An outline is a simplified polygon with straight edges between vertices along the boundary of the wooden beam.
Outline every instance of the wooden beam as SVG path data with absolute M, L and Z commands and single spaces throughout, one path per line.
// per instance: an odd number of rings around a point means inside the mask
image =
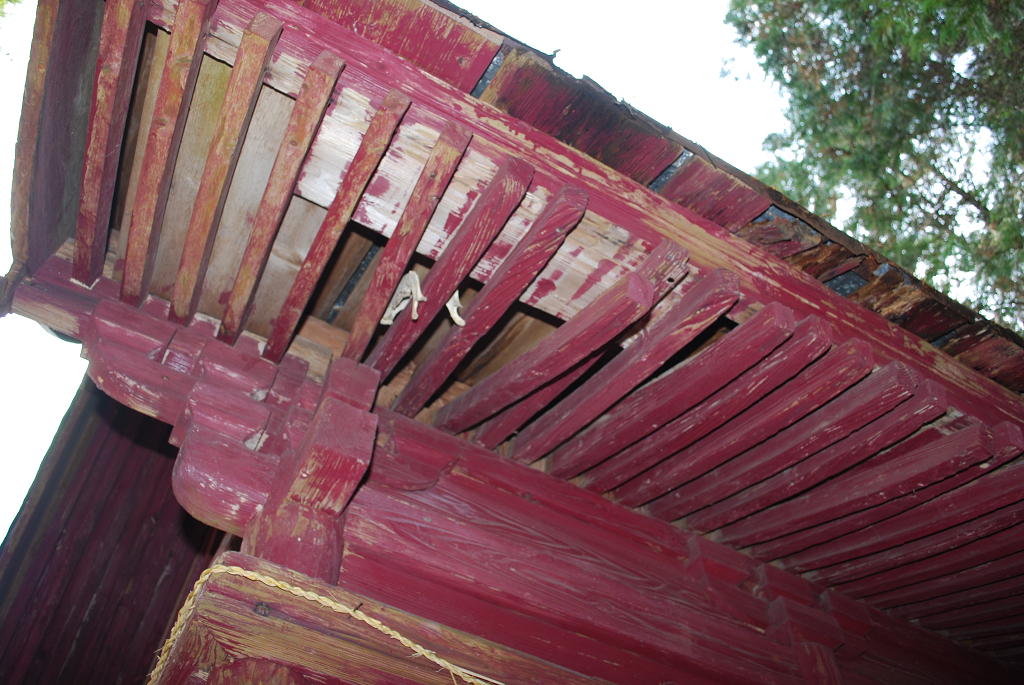
M 105 8 L 94 80 L 92 106 L 90 112 L 75 235 L 74 278 L 89 287 L 102 275 L 114 188 L 116 180 L 122 140 L 146 18 L 146 5 L 135 0 L 111 0 Z
M 685 484 L 706 474 L 828 402 L 869 373 L 874 362 L 867 344 L 855 339 L 836 348 L 791 381 L 739 415 L 696 444 L 678 453 L 650 473 L 649 478 L 657 482 L 661 492 L 674 487 L 678 487 L 647 505 L 651 515 L 671 521 L 689 512 L 692 489 Z M 630 501 L 635 501 L 640 497 L 634 496 Z
M 1024 575 L 1019 575 L 1008 579 L 951 593 L 943 596 L 903 605 L 889 610 L 891 615 L 907 620 L 914 618 L 922 618 L 921 624 L 925 625 L 923 618 L 936 614 L 969 608 L 976 605 L 982 605 L 994 601 L 1002 602 L 1004 598 L 1024 594 Z
M 161 76 L 141 168 L 130 225 L 122 234 L 127 243 L 120 295 L 121 301 L 140 307 L 149 291 L 168 195 L 179 148 L 201 63 L 212 16 L 218 0 L 182 0 L 178 5 L 165 63 Z
M 427 300 L 419 305 L 418 320 L 412 320 L 412 307 L 408 307 L 400 314 L 368 358 L 367 363 L 387 378 L 419 337 L 431 323 L 505 225 L 526 194 L 533 177 L 533 168 L 519 157 L 508 157 L 501 165 L 424 280 L 421 288 Z
M 597 349 L 571 369 L 489 419 L 476 429 L 471 438 L 477 444 L 492 449 L 505 440 L 534 416 L 557 398 L 604 357 L 606 349 Z M 634 273 L 648 281 L 654 288 L 653 302 L 658 303 L 677 287 L 688 271 L 687 261 L 688 253 L 674 241 L 666 240 L 660 243 Z M 620 341 L 631 336 L 633 328 L 627 328 L 619 337 Z
M 273 330 L 268 339 L 263 356 L 278 362 L 286 351 L 302 314 L 317 284 L 371 177 L 384 155 L 411 101 L 401 91 L 392 90 L 387 95 L 374 115 L 355 155 L 342 179 L 340 187 L 291 287 L 287 298 L 274 322 Z
M 221 340 L 234 345 L 244 326 L 254 303 L 256 292 L 270 256 L 270 252 L 291 198 L 299 173 L 331 99 L 345 61 L 325 49 L 309 67 L 293 108 L 268 182 L 255 217 L 250 235 L 227 302 L 218 335 Z
M 283 29 L 283 21 L 265 13 L 258 13 L 245 29 L 231 74 L 214 138 L 211 144 L 197 196 L 193 208 L 171 300 L 171 321 L 183 324 L 189 322 L 195 314 L 224 205 L 247 130 L 261 90 L 266 70 Z
M 930 379 L 917 388 L 914 396 L 891 411 L 840 441 L 767 479 L 717 503 L 703 512 L 708 529 L 720 528 L 806 490 L 898 442 L 944 414 L 946 410 L 946 399 L 944 389 Z M 730 540 L 727 530 L 715 533 L 715 540 L 728 544 Z
M 369 288 L 361 303 L 346 346 L 344 356 L 361 361 L 390 299 L 403 275 L 428 223 L 472 137 L 470 133 L 454 122 L 447 122 L 428 159 L 399 222 L 383 251 L 379 262 L 373 273 Z
M 891 518 L 838 538 L 833 542 L 818 546 L 787 558 L 787 567 L 797 572 L 826 567 L 907 544 L 921 538 L 934 535 L 953 526 L 969 524 L 977 518 L 1015 504 L 1022 498 L 1021 487 L 1024 482 L 1024 465 L 1008 465 L 982 479 L 974 481 Z
M 676 491 L 677 511 L 687 506 L 693 513 L 687 516 L 686 525 L 692 530 L 706 532 L 731 522 L 733 514 L 724 515 L 704 509 L 773 476 L 847 436 L 883 415 L 910 397 L 916 386 L 916 378 L 909 368 L 898 362 L 894 362 L 873 373 L 826 404 L 770 438 L 700 478 L 700 490 L 693 481 Z
M 515 682 L 520 679 L 543 684 L 600 685 L 606 681 L 585 676 L 381 603 L 370 598 L 299 574 L 285 567 L 231 551 L 215 560 L 213 567 L 219 570 L 208 577 L 195 598 L 194 611 L 183 619 L 178 639 L 165 654 L 167 666 L 158 669 L 153 685 L 185 682 L 212 668 L 198 637 L 203 635 L 214 644 L 225 644 L 235 658 L 261 658 L 311 676 L 317 682 L 367 683 L 372 682 L 418 683 L 425 685 L 452 685 L 453 673 L 424 657 L 412 658 L 413 652 L 371 624 L 331 609 L 332 602 L 377 621 L 414 644 L 492 682 Z M 250 579 L 247 575 L 279 581 L 326 599 L 328 606 L 290 593 L 274 585 Z M 311 667 L 308 656 L 311 648 L 319 655 Z M 273 608 L 268 614 L 253 610 L 261 605 Z
M 551 463 L 552 467 L 586 471 L 684 413 L 758 362 L 790 337 L 795 325 L 790 310 L 775 304 L 769 304 L 740 327 L 689 359 L 627 395 L 604 416 L 600 417 L 554 452 Z M 602 493 L 619 483 L 603 479 L 598 469 L 581 474 L 577 481 L 580 486 Z
M 933 630 L 940 630 L 962 626 L 969 626 L 975 624 L 1024 614 L 1024 594 L 1012 594 L 1008 593 L 1001 598 L 996 600 L 930 615 L 923 618 L 919 621 L 920 625 Z M 1020 587 L 1024 579 L 1019 578 L 1008 582 L 1016 582 L 1016 587 Z M 1005 588 L 1009 583 L 1003 583 Z
M 716 270 L 692 287 L 659 318 L 643 330 L 640 337 L 592 376 L 571 394 L 518 434 L 510 457 L 522 463 L 531 463 L 542 457 L 594 420 L 659 369 L 671 356 L 680 350 L 733 305 L 738 297 L 738 285 L 734 276 L 726 270 Z M 577 475 L 576 471 L 553 463 L 550 473 L 565 478 Z
M 613 497 L 629 501 L 642 500 L 645 495 L 635 496 L 634 491 L 649 487 L 644 476 L 637 476 L 679 450 L 681 446 L 689 445 L 711 432 L 795 376 L 805 367 L 827 351 L 832 343 L 832 328 L 815 317 L 800 322 L 789 340 L 760 363 L 720 390 L 710 398 L 643 439 L 618 453 L 599 468 L 594 480 L 620 480 L 625 482 L 613 490 Z
M 492 450 L 510 437 L 531 419 L 554 401 L 604 357 L 606 350 L 601 349 L 594 352 L 570 370 L 485 421 L 471 433 L 470 439 L 473 443 Z
M 262 685 L 307 685 L 309 681 L 296 671 L 277 663 L 258 658 L 242 658 L 215 666 L 210 672 L 206 681 L 208 685 L 240 685 L 244 683 L 258 683 Z
M 571 184 L 565 184 L 549 202 L 535 221 L 527 235 L 521 240 L 493 274 L 488 282 L 464 311 L 465 326 L 452 326 L 433 354 L 418 368 L 395 402 L 394 410 L 408 416 L 413 416 L 424 407 L 482 336 L 494 327 L 505 312 L 520 296 L 541 271 L 586 211 L 588 195 Z
M 600 296 L 576 316 L 542 341 L 539 345 L 505 366 L 441 409 L 435 419 L 435 426 L 447 432 L 457 433 L 472 427 L 570 369 L 591 353 L 603 347 L 619 333 L 648 312 L 652 305 L 653 289 L 649 282 L 634 274 L 630 274 Z

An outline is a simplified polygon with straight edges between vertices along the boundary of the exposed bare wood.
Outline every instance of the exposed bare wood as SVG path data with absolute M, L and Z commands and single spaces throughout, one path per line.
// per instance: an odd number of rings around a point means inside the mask
M 106 251 L 109 222 L 122 140 L 145 24 L 146 6 L 133 0 L 115 0 L 106 5 L 93 89 L 93 101 L 90 113 L 77 222 L 74 274 L 78 281 L 91 286 L 101 275 Z
M 506 223 L 525 195 L 533 176 L 533 168 L 517 157 L 511 157 L 504 161 L 465 219 L 452 240 L 431 269 L 421 287 L 428 300 L 419 304 L 419 318 L 413 321 L 411 306 L 402 312 L 367 359 L 367 363 L 380 371 L 386 378 L 417 339 L 431 323 Z
M 274 329 L 269 338 L 265 355 L 271 359 L 279 358 L 319 280 L 325 267 L 354 211 L 359 199 L 386 150 L 411 101 L 399 91 L 395 90 L 389 93 L 374 116 L 346 173 L 314 242 L 304 259 L 302 266 L 285 302 L 275 320 Z M 329 306 L 334 303 L 348 279 L 339 277 L 335 287 L 327 289 Z M 349 241 L 353 240 L 353 234 L 349 234 Z M 365 245 L 368 252 L 369 241 Z
M 216 132 L 210 148 L 196 200 L 193 208 L 172 298 L 171 320 L 181 323 L 187 323 L 195 314 L 228 191 L 244 138 L 258 98 L 266 69 L 283 28 L 283 22 L 262 12 L 256 16 L 246 29 L 229 81 Z
M 471 135 L 456 123 L 448 122 L 442 132 L 420 176 L 412 196 L 373 273 L 371 284 L 361 304 L 351 329 L 345 356 L 360 361 L 365 353 L 388 302 L 406 269 L 410 259 L 442 195 L 469 143 Z

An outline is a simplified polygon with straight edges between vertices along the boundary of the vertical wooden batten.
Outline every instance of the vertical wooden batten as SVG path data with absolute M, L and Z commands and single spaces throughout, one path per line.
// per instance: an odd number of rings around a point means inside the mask
M 410 200 L 384 250 L 375 270 L 368 290 L 361 303 L 345 349 L 344 356 L 357 361 L 361 361 L 389 301 L 405 271 L 429 221 L 471 140 L 472 134 L 458 124 L 449 121 L 444 127 L 419 177 Z
M 187 323 L 195 314 L 223 207 L 242 145 L 265 75 L 265 71 L 283 29 L 283 21 L 263 12 L 256 15 L 245 30 L 232 71 L 224 101 L 193 209 L 171 300 L 170 320 L 180 323 Z
M 241 333 L 253 305 L 258 286 L 270 255 L 270 251 L 285 214 L 303 163 L 331 99 L 339 76 L 345 62 L 329 51 L 324 51 L 310 66 L 296 101 L 267 186 L 259 206 L 248 242 L 226 306 L 218 338 L 233 344 Z
M 170 186 L 179 148 L 201 63 L 210 21 L 218 0 L 181 0 L 178 6 L 167 55 L 158 90 L 131 217 L 130 227 L 123 229 L 127 243 L 121 289 L 121 301 L 139 307 L 149 291 Z
M 78 212 L 74 266 L 74 278 L 90 287 L 101 275 L 106 248 L 111 208 L 123 135 L 146 18 L 146 0 L 111 0 L 106 4 L 94 82 L 92 107 L 90 114 Z
M 303 312 L 371 177 L 384 155 L 411 101 L 399 90 L 391 90 L 375 114 L 345 175 L 310 249 L 306 255 L 285 302 L 276 318 L 263 355 L 273 361 L 280 361 L 286 351 Z

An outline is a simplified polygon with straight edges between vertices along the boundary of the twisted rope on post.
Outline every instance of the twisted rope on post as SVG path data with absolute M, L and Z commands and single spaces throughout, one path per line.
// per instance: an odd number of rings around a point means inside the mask
M 227 574 L 237 576 L 288 592 L 293 595 L 316 603 L 335 612 L 347 615 L 369 625 L 380 632 L 396 640 L 407 648 L 449 671 L 453 675 L 472 685 L 505 685 L 499 681 L 491 679 L 458 666 L 440 657 L 436 653 L 417 644 L 357 608 L 353 609 L 332 599 L 276 579 L 270 576 L 236 566 L 217 564 L 203 571 L 178 613 L 175 623 L 168 638 L 163 646 L 156 666 L 150 675 L 148 683 L 152 685 L 157 682 L 166 665 L 168 657 L 174 644 L 180 635 L 187 618 L 194 612 L 196 594 L 213 574 Z

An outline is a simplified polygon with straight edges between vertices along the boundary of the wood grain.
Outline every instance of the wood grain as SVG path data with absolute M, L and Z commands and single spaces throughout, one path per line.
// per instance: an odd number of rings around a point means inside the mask
M 603 413 L 634 388 L 645 381 L 673 355 L 680 350 L 733 305 L 738 297 L 738 283 L 733 275 L 724 271 L 714 271 L 691 288 L 658 319 L 642 331 L 639 338 L 564 399 L 518 434 L 510 458 L 523 463 L 532 463 L 552 450 Z M 566 478 L 578 475 L 576 469 L 553 461 L 549 473 Z
M 546 338 L 536 347 L 505 366 L 441 409 L 435 419 L 435 426 L 447 432 L 457 433 L 476 425 L 574 366 L 592 352 L 601 348 L 622 331 L 649 311 L 652 305 L 653 289 L 649 282 L 632 273 L 603 294 L 582 312 Z
M 432 215 L 471 139 L 471 134 L 456 123 L 449 122 L 442 131 L 419 177 L 410 202 L 406 207 L 373 272 L 368 290 L 361 303 L 352 327 L 344 355 L 357 361 L 361 361 L 388 303 L 407 267 L 414 251 Z
M 142 163 L 129 226 L 123 233 L 127 244 L 120 300 L 139 307 L 149 291 L 173 174 L 194 88 L 198 77 L 210 22 L 217 4 L 216 0 L 184 0 L 178 4 L 175 23 L 160 79 Z
M 94 80 L 92 106 L 90 110 L 75 237 L 74 277 L 81 283 L 91 285 L 101 276 L 106 252 L 111 209 L 123 135 L 146 18 L 146 6 L 133 0 L 117 0 L 106 4 Z
M 466 326 L 452 326 L 436 350 L 416 371 L 395 402 L 394 411 L 413 417 L 428 401 L 454 371 L 480 338 L 495 326 L 500 318 L 536 277 L 582 217 L 587 205 L 588 195 L 571 184 L 565 184 L 548 203 L 529 231 L 497 269 L 488 282 L 463 312 Z
M 420 287 L 428 300 L 419 304 L 419 318 L 413 321 L 410 306 L 400 314 L 367 359 L 367 363 L 387 378 L 412 346 L 432 322 L 504 226 L 524 198 L 533 177 L 533 168 L 522 159 L 511 157 L 504 161 L 463 221 L 445 250 L 434 264 Z
M 228 191 L 245 135 L 263 83 L 264 72 L 283 29 L 283 21 L 262 13 L 257 15 L 247 27 L 231 75 L 191 216 L 172 296 L 171 321 L 187 323 L 195 314 Z
M 368 128 L 322 223 L 283 305 L 276 317 L 264 354 L 269 360 L 278 361 L 284 354 L 300 318 L 319 280 L 373 173 L 377 167 L 410 104 L 410 100 L 398 90 L 392 90 L 387 96 L 373 117 Z
M 265 190 L 255 217 L 251 232 L 227 302 L 218 335 L 220 339 L 233 344 L 240 334 L 252 309 L 256 292 L 270 256 L 271 248 L 283 220 L 303 163 L 334 91 L 336 82 L 345 63 L 330 51 L 324 51 L 310 66 L 292 111 Z

